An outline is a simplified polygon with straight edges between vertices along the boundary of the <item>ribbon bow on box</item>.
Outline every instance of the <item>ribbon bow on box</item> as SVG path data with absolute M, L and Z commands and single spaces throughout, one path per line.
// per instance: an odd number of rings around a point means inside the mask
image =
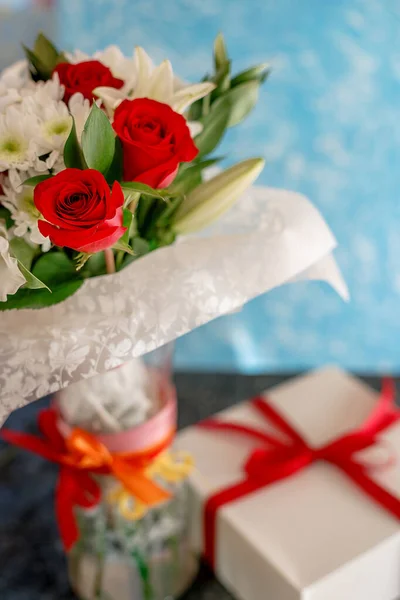
M 325 461 L 336 466 L 371 498 L 400 520 L 400 500 L 372 480 L 370 476 L 371 465 L 359 461 L 356 457 L 357 453 L 379 443 L 378 434 L 400 419 L 400 412 L 394 404 L 395 390 L 393 380 L 386 379 L 383 383 L 382 393 L 375 409 L 360 428 L 350 432 L 323 446 L 316 448 L 309 445 L 304 439 L 265 398 L 255 398 L 250 402 L 256 411 L 281 434 L 285 437 L 285 442 L 280 438 L 249 426 L 210 419 L 200 423 L 200 427 L 212 430 L 243 435 L 264 443 L 252 452 L 244 466 L 244 476 L 241 481 L 214 494 L 207 501 L 205 506 L 204 529 L 205 557 L 211 566 L 215 566 L 215 531 L 217 511 L 223 506 L 295 474 L 317 461 Z
M 58 414 L 53 408 L 41 412 L 39 416 L 39 428 L 43 436 L 42 439 L 34 435 L 4 429 L 1 433 L 1 437 L 8 442 L 35 453 L 50 461 L 60 464 L 60 470 L 56 493 L 56 514 L 64 549 L 69 550 L 78 539 L 79 533 L 74 513 L 74 507 L 91 508 L 101 502 L 101 488 L 93 475 L 113 475 L 122 485 L 123 491 L 135 498 L 141 506 L 151 507 L 170 498 L 171 494 L 152 480 L 153 476 L 171 473 L 178 476 L 182 470 L 182 461 L 175 462 L 171 457 L 165 457 L 164 452 L 170 445 L 174 435 L 174 431 L 159 443 L 151 447 L 136 452 L 112 453 L 93 435 L 78 428 L 73 429 L 67 439 L 62 436 L 57 426 Z M 173 477 L 163 477 L 167 481 L 174 481 Z M 185 475 L 189 474 L 186 468 Z

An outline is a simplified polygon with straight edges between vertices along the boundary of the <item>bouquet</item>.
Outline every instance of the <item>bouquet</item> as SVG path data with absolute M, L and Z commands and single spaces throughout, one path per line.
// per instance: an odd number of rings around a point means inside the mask
M 175 76 L 168 59 L 156 67 L 143 49 L 138 47 L 130 59 L 113 46 L 90 57 L 81 52 L 63 53 L 41 34 L 32 49 L 25 48 L 26 59 L 5 70 L 0 77 L 0 311 L 0 419 L 17 406 L 140 356 L 223 314 L 236 310 L 250 299 L 288 281 L 301 278 L 326 279 L 345 295 L 345 286 L 330 254 L 337 243 L 319 213 L 304 196 L 280 190 L 252 189 L 244 195 L 265 164 L 262 158 L 249 159 L 209 176 L 222 158 L 214 153 L 226 130 L 242 122 L 256 104 L 260 86 L 270 73 L 266 63 L 233 76 L 223 37 L 219 34 L 214 45 L 214 72 L 196 84 L 187 84 Z
M 269 73 L 265 64 L 230 78 L 230 65 L 222 37 L 218 37 L 215 46 L 215 74 L 202 83 L 187 85 L 175 78 L 169 60 L 154 68 L 145 50 L 137 48 L 132 59 L 126 58 L 113 46 L 92 59 L 80 53 L 62 54 L 44 35 L 39 35 L 33 50 L 25 48 L 27 58 L 3 72 L 0 83 L 1 104 L 0 149 L 1 188 L 1 247 L 0 309 L 44 307 L 59 302 L 76 292 L 86 278 L 121 270 L 140 256 L 175 241 L 176 236 L 200 229 L 223 213 L 257 176 L 263 165 L 263 159 L 251 159 L 233 167 L 206 183 L 202 183 L 203 170 L 221 160 L 211 156 L 227 128 L 242 122 L 256 102 L 259 87 Z

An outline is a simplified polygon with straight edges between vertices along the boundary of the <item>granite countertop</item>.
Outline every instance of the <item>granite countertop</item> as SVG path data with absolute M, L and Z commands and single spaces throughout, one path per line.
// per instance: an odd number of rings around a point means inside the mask
M 58 467 L 31 454 L 15 449 L 8 448 L 0 442 L 0 600 L 74 600 L 75 596 L 69 588 L 65 559 L 56 526 L 53 507 L 53 496 Z M 254 395 L 286 379 L 282 376 L 250 376 L 210 374 L 178 374 L 176 378 L 179 400 L 179 427 L 185 427 L 231 405 Z M 232 598 L 215 579 L 210 571 L 203 565 L 195 583 L 185 596 L 185 600 L 227 600 Z M 7 422 L 8 427 L 34 431 L 36 415 L 47 401 L 41 400 L 14 413 Z M 369 383 L 378 389 L 379 379 L 366 378 Z

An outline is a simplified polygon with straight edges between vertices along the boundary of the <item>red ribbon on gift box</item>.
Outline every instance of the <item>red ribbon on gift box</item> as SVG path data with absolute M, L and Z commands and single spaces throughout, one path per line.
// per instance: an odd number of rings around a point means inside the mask
M 378 434 L 400 419 L 400 413 L 395 404 L 395 388 L 393 380 L 385 379 L 377 405 L 365 422 L 358 428 L 320 447 L 315 448 L 309 445 L 295 428 L 263 397 L 257 397 L 251 401 L 251 405 L 266 421 L 287 438 L 285 441 L 266 432 L 244 425 L 211 419 L 202 422 L 198 425 L 205 429 L 228 433 L 236 433 L 263 442 L 262 446 L 254 450 L 246 461 L 242 480 L 235 484 L 219 491 L 208 499 L 205 506 L 204 529 L 205 558 L 211 566 L 215 568 L 216 534 L 216 521 L 218 509 L 270 485 L 300 472 L 315 462 L 324 461 L 336 466 L 372 499 L 400 521 L 400 499 L 394 496 L 375 482 L 369 474 L 372 465 L 376 470 L 376 466 L 357 460 L 355 456 L 358 452 L 379 444 Z

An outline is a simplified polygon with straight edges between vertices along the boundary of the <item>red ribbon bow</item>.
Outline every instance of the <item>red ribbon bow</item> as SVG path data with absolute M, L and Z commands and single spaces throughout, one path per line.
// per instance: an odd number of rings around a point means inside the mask
M 60 433 L 57 425 L 58 417 L 55 409 L 46 409 L 39 414 L 38 424 L 43 437 L 5 429 L 0 434 L 4 440 L 41 456 L 60 465 L 59 477 L 56 489 L 56 516 L 64 548 L 68 551 L 78 539 L 79 533 L 74 512 L 75 507 L 88 508 L 94 507 L 101 501 L 101 488 L 92 475 L 96 474 L 103 475 L 111 474 L 121 482 L 128 492 L 150 507 L 169 498 L 170 494 L 149 478 L 146 474 L 146 469 L 155 457 L 171 444 L 172 434 L 156 446 L 141 451 L 130 453 L 112 453 L 91 434 L 78 428 L 73 429 L 69 438 L 65 439 Z
M 205 506 L 204 531 L 205 557 L 211 566 L 215 567 L 215 531 L 217 511 L 223 506 L 295 474 L 317 461 L 325 461 L 334 465 L 344 473 L 370 497 L 398 519 L 400 519 L 400 500 L 372 480 L 369 475 L 370 465 L 360 462 L 355 458 L 355 454 L 376 444 L 378 434 L 400 419 L 400 411 L 396 408 L 394 400 L 395 394 L 394 382 L 387 378 L 383 383 L 382 393 L 375 409 L 361 427 L 319 448 L 313 448 L 304 439 L 266 399 L 260 397 L 253 399 L 251 403 L 258 413 L 286 437 L 288 441 L 283 441 L 275 436 L 248 426 L 210 419 L 200 423 L 201 428 L 241 434 L 262 442 L 263 446 L 254 450 L 244 465 L 244 478 L 237 483 L 218 492 L 209 498 Z

